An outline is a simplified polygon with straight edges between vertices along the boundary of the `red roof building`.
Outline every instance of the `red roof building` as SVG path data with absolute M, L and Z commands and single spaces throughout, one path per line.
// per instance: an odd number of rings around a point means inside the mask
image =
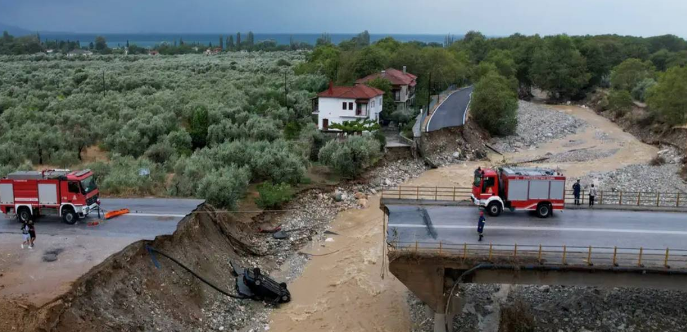
M 331 124 L 337 123 L 341 124 L 345 121 L 370 120 L 379 121 L 379 115 L 382 111 L 384 91 L 364 85 L 348 86 L 334 86 L 330 82 L 329 89 L 319 93 L 316 98 L 313 98 L 313 114 L 317 116 L 318 120 L 318 128 L 324 131 L 337 131 L 330 128 Z
M 363 85 L 375 79 L 380 78 L 388 80 L 392 85 L 392 94 L 397 105 L 403 107 L 408 107 L 414 103 L 415 95 L 415 89 L 417 76 L 414 75 L 407 72 L 405 65 L 402 71 L 394 68 L 389 68 L 378 73 L 369 75 L 356 81 L 356 85 Z

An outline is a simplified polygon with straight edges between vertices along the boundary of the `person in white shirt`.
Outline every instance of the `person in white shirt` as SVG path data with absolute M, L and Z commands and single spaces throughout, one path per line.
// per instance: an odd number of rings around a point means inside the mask
M 597 194 L 597 188 L 595 188 L 594 184 L 591 184 L 591 186 L 589 190 L 589 206 L 592 207 L 593 207 L 595 202 L 595 198 Z

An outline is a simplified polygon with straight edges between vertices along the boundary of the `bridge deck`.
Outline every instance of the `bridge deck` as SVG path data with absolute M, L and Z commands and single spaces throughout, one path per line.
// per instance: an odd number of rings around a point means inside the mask
M 494 258 L 502 257 L 541 258 L 552 264 L 579 264 L 610 265 L 614 262 L 624 266 L 652 265 L 658 267 L 665 265 L 666 248 L 670 248 L 668 252 L 668 264 L 674 269 L 682 268 L 687 269 L 687 250 L 680 250 L 687 247 L 687 216 L 679 213 L 602 210 L 569 210 L 557 213 L 551 218 L 541 219 L 528 212 L 505 212 L 500 217 L 488 218 L 482 242 L 478 242 L 476 227 L 479 211 L 473 207 L 438 206 L 421 208 L 414 206 L 387 205 L 389 212 L 387 242 L 398 250 L 426 252 L 441 252 L 448 255 L 489 257 L 489 251 Z M 589 246 L 593 249 L 590 255 Z

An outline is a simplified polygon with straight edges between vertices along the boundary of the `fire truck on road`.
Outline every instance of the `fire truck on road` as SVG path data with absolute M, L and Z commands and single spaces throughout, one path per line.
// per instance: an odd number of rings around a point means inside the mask
M 9 174 L 6 178 L 0 179 L 0 211 L 6 214 L 15 214 L 19 220 L 24 222 L 40 216 L 53 215 L 62 217 L 63 221 L 68 224 L 74 224 L 79 219 L 85 217 L 100 206 L 99 193 L 93 173 L 89 169 L 80 171 L 56 170 L 17 172 Z
M 492 216 L 498 216 L 506 207 L 512 211 L 516 209 L 535 211 L 540 218 L 547 218 L 556 210 L 560 211 L 564 210 L 565 189 L 566 177 L 554 170 L 538 168 L 513 167 L 492 169 L 488 168 L 476 171 L 473 185 L 471 198 L 474 204 L 485 208 L 488 214 Z

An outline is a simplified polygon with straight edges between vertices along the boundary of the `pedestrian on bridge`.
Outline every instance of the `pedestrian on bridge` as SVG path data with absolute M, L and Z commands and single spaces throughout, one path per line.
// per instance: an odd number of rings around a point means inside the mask
M 574 204 L 576 205 L 580 205 L 580 200 L 581 188 L 580 181 L 578 178 L 575 184 L 573 184 L 573 186 Z
M 597 194 L 597 188 L 595 188 L 594 184 L 591 184 L 591 186 L 589 190 L 589 206 L 592 207 L 593 207 L 595 202 L 595 198 Z
M 482 241 L 483 237 L 483 232 L 486 221 L 486 219 L 483 211 L 480 211 L 480 216 L 478 222 L 478 226 L 477 231 L 479 235 L 479 237 L 478 241 Z

